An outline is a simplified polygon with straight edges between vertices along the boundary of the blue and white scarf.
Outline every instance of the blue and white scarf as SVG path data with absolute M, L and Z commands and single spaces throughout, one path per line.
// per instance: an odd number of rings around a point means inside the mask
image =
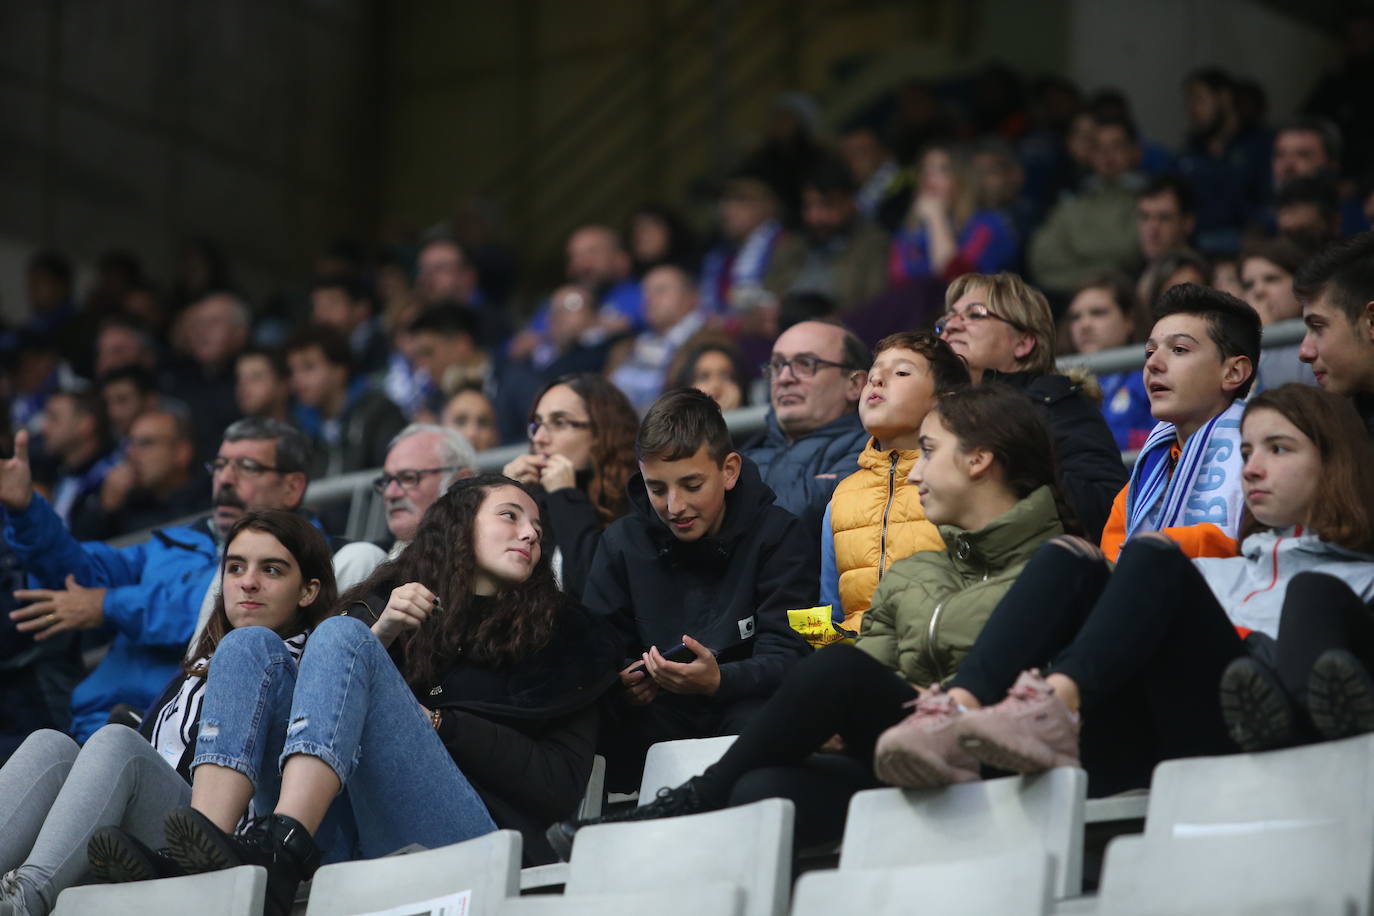
M 1142 448 L 1129 480 L 1126 507 L 1126 537 L 1131 537 L 1138 532 L 1209 523 L 1214 524 L 1232 538 L 1236 537 L 1244 504 L 1241 474 L 1243 463 L 1240 453 L 1240 426 L 1245 404 L 1238 400 L 1188 438 L 1171 476 L 1168 457 L 1177 438 L 1174 424 L 1162 422 L 1155 426 Z

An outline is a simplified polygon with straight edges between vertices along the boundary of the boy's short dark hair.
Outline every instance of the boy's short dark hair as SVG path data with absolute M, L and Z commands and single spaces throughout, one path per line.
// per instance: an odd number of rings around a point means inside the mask
M 1141 200 L 1160 196 L 1164 194 L 1171 194 L 1177 201 L 1181 215 L 1194 215 L 1196 211 L 1196 197 L 1190 184 L 1180 176 L 1173 174 L 1164 174 L 1153 177 L 1143 189 L 1136 194 L 1136 200 Z
M 664 393 L 651 406 L 641 422 L 635 443 L 638 460 L 676 461 L 689 458 L 704 446 L 718 467 L 735 448 L 718 404 L 709 396 L 695 388 L 677 388 Z
M 1339 191 L 1334 179 L 1324 175 L 1315 175 L 1306 177 L 1295 178 L 1284 184 L 1277 193 L 1275 203 L 1276 209 L 1301 205 L 1311 205 L 1317 208 L 1324 218 L 1333 219 L 1339 215 L 1340 209 Z
M 338 273 L 323 276 L 315 280 L 312 286 L 312 291 L 335 290 L 342 290 L 351 303 L 364 303 L 375 310 L 375 302 L 373 293 L 359 278 L 345 274 Z
M 278 379 L 285 380 L 289 378 L 289 367 L 286 361 L 284 352 L 280 349 L 275 347 L 251 346 L 239 353 L 235 363 L 246 358 L 261 358 L 265 360 Z
M 934 384 L 934 393 L 938 396 L 970 384 L 971 380 L 966 364 L 952 349 L 946 341 L 931 332 L 923 331 L 904 331 L 889 335 L 878 342 L 873 351 L 874 359 L 886 350 L 899 348 L 910 350 L 924 357 L 929 365 Z
M 1300 302 L 1309 303 L 1325 295 L 1331 305 L 1342 310 L 1353 326 L 1364 313 L 1368 303 L 1374 300 L 1374 231 L 1366 231 L 1344 241 L 1330 245 L 1306 262 L 1298 271 L 1294 279 L 1294 293 Z
M 318 348 L 327 362 L 351 371 L 354 363 L 354 357 L 348 338 L 338 329 L 328 326 L 313 324 L 299 329 L 289 337 L 284 346 L 284 351 L 288 355 L 314 348 Z
M 480 330 L 479 320 L 472 309 L 455 301 L 448 301 L 435 304 L 425 309 L 411 324 L 408 330 L 413 334 L 426 332 L 449 338 L 465 335 L 476 341 Z
M 1207 322 L 1209 336 L 1218 349 L 1221 361 L 1238 356 L 1246 356 L 1252 364 L 1251 376 L 1232 393 L 1235 398 L 1246 397 L 1255 378 L 1254 367 L 1258 366 L 1261 345 L 1261 320 L 1255 309 L 1245 302 L 1225 292 L 1193 283 L 1183 283 L 1172 287 L 1159 297 L 1152 311 L 1152 318 L 1155 323 L 1170 315 L 1185 314 L 1201 317 Z
M 113 369 L 102 375 L 99 380 L 99 385 L 102 389 L 119 382 L 128 382 L 134 386 L 141 395 L 155 394 L 158 390 L 157 378 L 151 369 L 139 364 L 131 364 Z

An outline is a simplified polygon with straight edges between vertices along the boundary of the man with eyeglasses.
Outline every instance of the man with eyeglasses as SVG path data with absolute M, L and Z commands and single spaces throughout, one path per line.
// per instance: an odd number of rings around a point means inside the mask
M 819 554 L 821 519 L 837 482 L 854 471 L 868 437 L 858 417 L 857 407 L 871 360 L 867 346 L 840 325 L 807 320 L 792 326 L 778 337 L 763 371 L 770 384 L 770 409 L 762 436 L 740 451 L 758 466 L 765 483 L 776 493 L 776 504 L 798 516 Z
M 415 423 L 404 428 L 390 441 L 382 473 L 373 480 L 373 490 L 383 499 L 388 529 L 394 541 L 389 550 L 388 559 L 394 559 L 414 538 L 424 513 L 456 480 L 475 475 L 477 462 L 475 450 L 462 434 L 453 429 L 433 424 Z M 336 559 L 350 554 L 357 545 L 348 545 L 339 551 Z
M 210 507 L 210 495 L 207 476 L 194 462 L 194 431 L 187 416 L 181 413 L 157 408 L 141 412 L 129 425 L 122 460 L 107 474 L 100 491 L 96 532 L 89 539 L 113 538 L 187 518 Z
M 155 530 L 146 542 L 116 548 L 99 542 L 77 542 L 41 495 L 33 491 L 26 432 L 16 436 L 14 457 L 0 462 L 0 508 L 4 508 L 5 538 L 38 588 L 22 590 L 15 595 L 27 604 L 10 614 L 18 629 L 41 641 L 72 630 L 101 628 L 114 637 L 109 651 L 98 667 L 73 691 L 70 733 L 81 742 L 107 721 L 116 704 L 146 709 L 178 668 L 199 623 L 213 601 L 222 539 L 247 508 L 298 509 L 305 494 L 310 447 L 302 432 L 278 421 L 249 417 L 230 425 L 208 470 L 212 475 L 211 514 L 191 524 Z M 348 569 L 334 563 L 342 589 L 366 576 L 385 555 L 373 544 L 370 558 L 355 553 Z

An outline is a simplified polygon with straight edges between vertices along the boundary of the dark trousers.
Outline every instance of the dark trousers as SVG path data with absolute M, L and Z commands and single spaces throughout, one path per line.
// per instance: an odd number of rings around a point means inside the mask
M 1104 795 L 1148 784 L 1152 768 L 1163 759 L 1233 752 L 1216 699 L 1220 675 L 1230 661 L 1245 654 L 1242 641 L 1193 563 L 1174 546 L 1143 539 L 1127 543 L 1113 572 L 1103 559 L 1088 558 L 1054 542 L 1040 548 L 993 612 L 951 685 L 967 689 L 984 705 L 1000 701 L 1022 670 L 1036 666 L 1071 677 L 1080 688 L 1083 720 L 1080 748 L 1092 795 Z
M 1374 672 L 1374 614 L 1344 581 L 1323 573 L 1303 572 L 1294 577 L 1288 585 L 1281 614 L 1277 645 L 1272 648 L 1272 661 L 1284 685 L 1295 699 L 1305 701 L 1308 679 L 1314 662 L 1321 653 L 1329 649 L 1345 649 L 1353 653 L 1369 671 Z
M 738 734 L 745 729 L 766 701 L 759 699 L 747 699 L 728 704 L 718 704 L 699 697 L 677 696 L 662 691 L 652 703 L 642 707 L 631 707 L 613 693 L 603 704 L 597 751 L 607 759 L 606 787 L 613 792 L 630 792 L 639 789 L 648 748 L 657 742 Z
M 795 844 L 799 850 L 840 839 L 849 800 L 855 792 L 879 785 L 873 774 L 873 749 L 879 734 L 908 715 L 902 704 L 917 697 L 915 689 L 869 655 L 849 645 L 836 645 L 821 650 L 797 663 L 774 696 L 767 701 L 722 758 L 705 772 L 697 788 L 705 797 L 716 804 L 741 805 L 765 798 L 780 797 L 792 800 L 796 806 Z M 841 753 L 815 753 L 820 746 L 838 733 L 846 749 Z

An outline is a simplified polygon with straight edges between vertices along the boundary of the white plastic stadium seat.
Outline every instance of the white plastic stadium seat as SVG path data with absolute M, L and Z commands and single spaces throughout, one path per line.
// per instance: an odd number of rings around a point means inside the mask
M 658 892 L 612 895 L 589 894 L 572 896 L 542 895 L 529 896 L 503 901 L 496 911 L 496 916 L 610 916 L 618 914 L 650 914 L 654 916 L 743 916 L 744 891 L 735 884 L 698 884 L 694 882 L 675 885 Z
M 1058 897 L 1073 897 L 1081 892 L 1086 773 L 1080 769 L 1063 767 L 1033 776 L 1012 776 L 930 790 L 876 789 L 856 793 L 850 804 L 838 867 L 843 871 L 939 863 L 1031 849 L 1044 849 L 1055 861 L 1054 893 Z
M 68 888 L 59 895 L 53 916 L 183 916 L 190 911 L 200 916 L 259 916 L 263 910 L 266 885 L 266 870 L 256 866 L 243 866 L 206 874 L 123 884 L 97 884 Z
M 717 761 L 734 742 L 738 736 L 723 736 L 710 738 L 677 740 L 657 743 L 651 746 L 647 753 L 637 804 L 644 805 L 653 801 L 658 790 L 663 787 L 673 788 L 702 773 L 708 767 Z

